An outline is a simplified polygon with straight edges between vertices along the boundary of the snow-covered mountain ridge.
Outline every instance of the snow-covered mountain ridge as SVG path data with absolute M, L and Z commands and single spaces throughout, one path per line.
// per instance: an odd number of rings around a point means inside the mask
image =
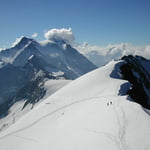
M 40 150 L 42 149 L 47 150 L 51 149 L 56 150 L 92 150 L 90 149 L 99 150 L 99 149 L 106 150 L 149 150 L 150 144 L 150 118 L 140 105 L 134 102 L 128 101 L 128 96 L 124 94 L 130 89 L 131 85 L 128 81 L 121 79 L 120 68 L 125 62 L 123 60 L 118 62 L 113 61 L 101 68 L 95 70 L 73 81 L 54 94 L 48 97 L 35 108 L 24 116 L 9 128 L 0 134 L 0 147 L 6 150 L 27 150 L 25 149 Z
M 36 41 L 32 39 L 26 37 L 22 37 L 18 43 L 14 47 L 4 50 L 0 52 L 0 90 L 0 116 L 2 117 L 8 114 L 9 108 L 16 102 L 23 99 L 26 99 L 27 103 L 33 103 L 37 102 L 45 95 L 44 87 L 38 85 L 44 84 L 45 80 L 51 79 L 52 80 L 64 79 L 71 80 L 76 78 L 96 68 L 96 66 L 92 64 L 89 60 L 82 55 L 75 49 L 63 41 L 55 42 L 48 41 L 43 44 Z
M 33 55 L 35 55 L 44 58 L 45 61 L 49 64 L 53 65 L 53 69 L 59 69 L 64 71 L 66 69 L 70 68 L 70 73 L 71 71 L 73 72 L 74 70 L 74 78 L 75 78 L 87 72 L 91 69 L 95 69 L 97 67 L 94 65 L 87 59 L 76 50 L 69 45 L 63 41 L 56 43 L 58 42 L 45 41 L 45 43 L 35 41 L 35 40 L 27 38 L 28 37 L 22 37 L 22 39 L 13 47 L 9 49 L 4 50 L 0 52 L 0 59 L 5 65 L 5 63 L 9 63 L 16 66 L 24 66 L 27 62 L 29 57 Z M 82 70 L 78 68 L 80 67 L 78 66 L 82 67 Z M 78 60 L 79 62 L 80 60 L 80 66 L 79 64 Z M 88 65 L 88 67 L 85 66 Z M 83 66 L 84 64 L 84 68 Z
M 47 149 L 58 150 L 62 149 L 67 150 L 97 150 L 101 149 L 108 150 L 149 150 L 150 144 L 150 119 L 148 114 L 150 106 L 150 61 L 138 56 L 124 56 L 120 61 L 112 61 L 108 64 L 98 69 L 75 49 L 63 41 L 51 41 L 40 43 L 28 38 L 24 37 L 15 46 L 0 53 L 0 103 L 0 112 L 1 116 L 0 123 L 0 148 L 7 150 L 36 150 Z M 65 79 L 77 79 L 71 82 Z

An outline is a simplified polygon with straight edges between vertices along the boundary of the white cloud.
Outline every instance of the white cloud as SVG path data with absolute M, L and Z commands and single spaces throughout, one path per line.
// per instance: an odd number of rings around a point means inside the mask
M 112 44 L 110 44 L 106 46 L 91 45 L 87 43 L 83 43 L 83 45 L 78 45 L 76 48 L 82 53 L 86 55 L 88 53 L 92 51 L 97 51 L 99 54 L 104 56 L 109 55 L 113 55 L 120 54 L 121 56 L 126 55 L 140 55 L 149 59 L 150 59 L 150 45 L 142 46 L 136 46 L 129 43 Z
M 111 61 L 113 59 L 118 59 L 123 56 L 126 55 L 139 55 L 144 57 L 148 59 L 150 59 L 150 45 L 144 46 L 137 46 L 127 43 L 113 44 L 109 44 L 106 46 L 91 45 L 86 42 L 81 45 L 79 45 L 76 47 L 80 52 L 86 56 L 93 62 L 99 66 L 103 65 L 109 61 Z
M 67 28 L 64 28 L 60 29 L 52 29 L 47 31 L 44 36 L 45 36 L 46 39 L 52 41 L 56 42 L 63 41 L 67 43 L 67 44 L 74 45 L 75 39 L 71 28 L 65 29 Z
M 34 33 L 30 36 L 33 38 L 37 37 L 38 35 L 38 33 Z
M 106 55 L 107 51 L 105 47 L 96 45 L 91 45 L 86 42 L 85 42 L 81 45 L 77 45 L 76 48 L 77 49 L 83 54 L 85 54 L 85 55 L 92 51 L 97 51 L 102 55 Z

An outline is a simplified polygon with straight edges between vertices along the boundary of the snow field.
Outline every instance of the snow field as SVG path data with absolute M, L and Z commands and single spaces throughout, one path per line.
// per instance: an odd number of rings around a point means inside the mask
M 40 149 L 49 150 L 49 149 L 56 150 L 105 150 L 149 150 L 150 144 L 150 120 L 149 115 L 145 113 L 141 106 L 133 102 L 128 101 L 126 96 L 119 96 L 118 93 L 121 85 L 127 81 L 110 78 L 110 74 L 114 68 L 115 62 L 111 62 L 106 66 L 91 72 L 70 83 L 54 94 L 48 97 L 30 112 L 25 115 L 9 128 L 0 134 L 0 146 L 5 150 L 42 150 Z

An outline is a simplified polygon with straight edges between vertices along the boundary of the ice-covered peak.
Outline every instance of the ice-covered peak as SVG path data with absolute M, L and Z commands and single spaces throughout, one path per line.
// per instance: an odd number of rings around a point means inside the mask
M 25 46 L 28 44 L 30 44 L 28 43 L 33 41 L 35 40 L 25 37 L 21 37 L 19 41 L 17 41 L 19 42 L 15 44 L 15 47 L 20 48 L 24 47 Z
M 23 36 L 21 39 L 21 41 L 24 41 L 33 40 L 28 38 L 24 36 Z
M 27 45 L 26 43 L 26 47 L 25 45 L 19 52 L 18 50 L 18 54 L 17 52 L 13 60 L 13 65 L 18 66 L 24 66 L 25 64 L 32 55 L 37 55 L 37 56 L 41 55 L 40 51 L 36 48 L 32 42 L 33 41 L 29 41 Z

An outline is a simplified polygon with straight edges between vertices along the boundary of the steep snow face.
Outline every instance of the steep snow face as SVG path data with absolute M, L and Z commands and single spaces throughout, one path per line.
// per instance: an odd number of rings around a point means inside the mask
M 120 76 L 114 70 L 116 62 L 111 62 L 106 66 L 91 72 L 83 76 L 72 82 L 51 96 L 46 99 L 30 112 L 23 117 L 17 122 L 5 131 L 0 134 L 0 148 L 7 150 L 27 150 L 25 149 L 40 150 L 42 149 L 47 150 L 51 149 L 54 150 L 92 150 L 90 149 L 99 150 L 99 149 L 106 150 L 149 150 L 150 144 L 150 118 L 143 110 L 141 106 L 135 103 L 128 101 L 126 96 L 118 95 L 119 93 L 120 86 L 127 82 L 124 80 L 112 78 L 112 76 Z
M 16 56 L 20 54 L 19 53 L 25 49 L 33 40 L 25 37 L 22 37 L 18 43 L 16 43 L 16 45 L 14 47 L 4 50 L 0 52 L 0 59 L 4 61 L 2 62 L 8 63 L 12 63 L 12 61 L 16 58 L 14 57 L 18 57 Z
M 97 68 L 95 65 L 90 62 L 87 58 L 80 54 L 77 50 L 73 48 L 69 45 L 63 41 L 55 42 L 48 41 L 43 44 L 44 43 L 42 43 L 37 44 L 36 42 L 36 46 L 41 52 L 41 53 L 45 54 L 46 57 L 44 58 L 47 60 L 57 68 L 58 68 L 62 71 L 67 73 L 67 75 L 70 74 L 74 78 L 78 77 L 81 75 Z
M 13 65 L 16 66 L 23 66 L 28 62 L 26 61 L 30 58 L 31 60 L 31 56 L 37 55 L 35 56 L 41 56 L 42 55 L 39 50 L 35 47 L 34 46 L 32 42 L 30 43 L 25 47 L 23 48 L 25 49 L 23 49 L 17 53 L 12 62 Z

